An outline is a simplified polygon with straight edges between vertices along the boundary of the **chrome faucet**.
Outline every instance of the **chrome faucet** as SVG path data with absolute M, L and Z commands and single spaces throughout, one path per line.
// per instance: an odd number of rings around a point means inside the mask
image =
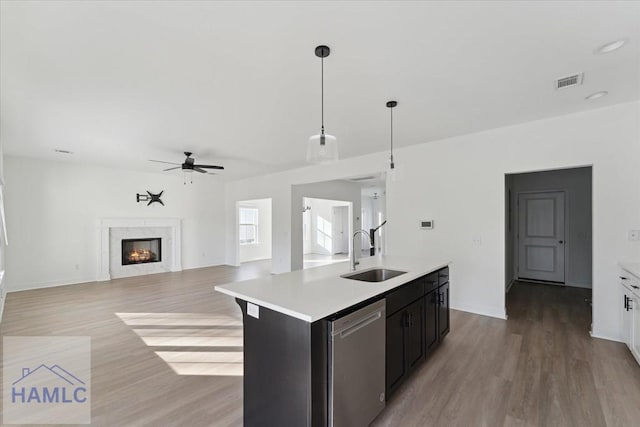
M 371 236 L 364 230 L 360 229 L 355 232 L 352 237 L 352 241 L 351 262 L 351 271 L 356 271 L 356 266 L 360 263 L 356 261 L 355 250 L 355 239 L 358 234 L 362 233 L 368 236 L 369 242 L 371 241 Z

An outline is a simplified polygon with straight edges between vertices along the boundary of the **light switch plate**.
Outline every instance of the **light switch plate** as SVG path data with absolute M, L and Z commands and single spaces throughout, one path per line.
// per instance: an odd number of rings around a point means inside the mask
M 247 305 L 247 314 L 257 319 L 259 319 L 259 306 L 248 302 Z
M 629 233 L 629 240 L 632 241 L 639 241 L 640 239 L 640 230 L 630 230 Z

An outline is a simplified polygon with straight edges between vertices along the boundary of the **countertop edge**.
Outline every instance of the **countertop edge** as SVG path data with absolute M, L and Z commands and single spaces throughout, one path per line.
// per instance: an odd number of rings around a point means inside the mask
M 292 317 L 311 323 L 314 321 L 311 316 L 288 309 L 271 303 L 241 294 L 235 292 L 223 287 L 219 286 L 215 286 L 214 289 L 219 292 L 230 296 L 236 298 L 255 304 L 261 307 L 265 307 L 283 314 L 286 314 Z
M 286 307 L 256 298 L 246 294 L 229 289 L 228 286 L 234 283 L 228 283 L 214 286 L 214 290 L 238 299 L 252 303 L 301 320 L 310 323 L 326 318 L 336 313 L 358 304 L 369 299 L 384 295 L 406 284 L 423 276 L 427 275 L 451 265 L 452 261 L 441 261 L 439 264 L 431 265 L 424 269 L 416 269 L 393 285 L 358 301 L 351 301 L 342 307 L 335 310 L 331 310 L 321 315 L 312 315 L 299 312 Z M 388 268 L 383 265 L 374 265 L 362 269 L 362 271 L 377 267 L 384 268 Z M 322 278 L 314 281 L 326 280 L 326 278 Z

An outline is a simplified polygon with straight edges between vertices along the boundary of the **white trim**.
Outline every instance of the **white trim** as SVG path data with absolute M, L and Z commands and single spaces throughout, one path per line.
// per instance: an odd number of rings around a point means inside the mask
M 171 253 L 171 262 L 170 271 L 175 272 L 182 271 L 181 240 L 181 219 L 177 218 L 108 218 L 99 220 L 98 230 L 99 234 L 98 239 L 98 261 L 97 266 L 96 281 L 104 281 L 111 280 L 109 261 L 110 259 L 110 241 L 109 236 L 111 228 L 146 227 L 165 227 L 170 228 L 170 232 L 174 243 L 170 249 Z
M 480 308 L 476 305 L 468 305 L 463 303 L 463 304 L 450 305 L 451 309 L 485 316 L 490 317 L 506 320 L 507 318 L 505 313 L 504 308 L 501 310 L 496 308 L 484 307 L 480 307 Z
M 0 323 L 1 323 L 7 292 L 5 292 L 5 288 L 4 281 L 5 270 L 0 270 Z
M 618 342 L 626 344 L 622 338 L 615 336 L 603 335 L 590 331 L 589 334 L 592 338 L 604 339 L 606 340 Z
M 505 294 L 507 294 L 510 290 L 514 283 L 514 282 L 518 279 L 512 278 L 509 282 L 506 287 Z

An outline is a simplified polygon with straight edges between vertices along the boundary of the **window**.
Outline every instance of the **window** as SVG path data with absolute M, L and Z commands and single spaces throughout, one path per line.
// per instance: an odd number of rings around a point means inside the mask
M 242 245 L 258 245 L 258 208 L 239 207 L 239 243 Z

